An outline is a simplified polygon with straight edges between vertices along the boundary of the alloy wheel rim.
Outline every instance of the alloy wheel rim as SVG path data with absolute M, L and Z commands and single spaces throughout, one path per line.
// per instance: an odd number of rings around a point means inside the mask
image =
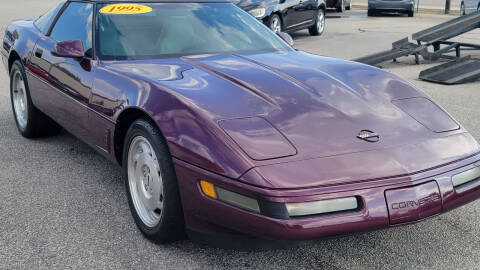
M 280 20 L 276 17 L 275 16 L 272 20 L 271 24 L 271 28 L 274 32 L 279 33 L 277 32 L 281 32 L 281 25 Z
M 317 16 L 317 29 L 319 33 L 322 33 L 324 31 L 325 25 L 325 16 L 323 10 L 320 10 Z
M 132 202 L 139 217 L 146 226 L 152 228 L 158 225 L 162 217 L 164 196 L 163 191 L 163 181 L 158 162 L 155 152 L 149 141 L 144 136 L 137 136 L 131 142 L 128 154 L 128 180 Z
M 13 93 L 13 102 L 15 114 L 16 119 L 19 126 L 23 131 L 26 127 L 28 122 L 28 106 L 26 90 L 25 83 L 22 75 L 20 71 L 16 70 L 13 76 L 13 83 L 12 87 Z

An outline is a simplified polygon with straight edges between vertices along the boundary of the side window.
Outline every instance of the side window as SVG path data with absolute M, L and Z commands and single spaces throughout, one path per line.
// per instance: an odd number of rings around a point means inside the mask
M 48 31 L 56 16 L 60 10 L 63 6 L 65 2 L 62 2 L 57 6 L 35 20 L 34 25 L 45 35 Z
M 93 4 L 78 2 L 71 2 L 58 19 L 50 35 L 51 38 L 58 42 L 73 40 L 82 40 L 86 56 L 91 57 L 92 55 L 92 32 L 93 10 Z

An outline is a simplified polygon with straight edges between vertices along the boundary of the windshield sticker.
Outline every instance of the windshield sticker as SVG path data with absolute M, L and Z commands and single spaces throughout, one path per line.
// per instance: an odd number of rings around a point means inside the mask
M 152 11 L 152 8 L 151 8 L 147 6 L 134 4 L 112 4 L 114 5 L 110 5 L 103 7 L 100 11 L 100 13 L 105 14 L 141 14 L 148 13 Z

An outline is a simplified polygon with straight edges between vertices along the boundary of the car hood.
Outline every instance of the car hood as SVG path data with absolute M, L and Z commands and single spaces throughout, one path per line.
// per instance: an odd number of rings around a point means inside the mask
M 260 166 L 276 163 L 275 159 L 282 158 L 281 162 L 287 162 L 334 156 L 413 145 L 423 142 L 466 132 L 446 113 L 425 95 L 403 80 L 394 75 L 373 67 L 347 61 L 317 56 L 301 52 L 289 52 L 221 54 L 185 57 L 178 59 L 151 61 L 147 65 L 158 65 L 162 70 L 168 67 L 172 67 L 167 80 L 156 79 L 156 83 L 182 97 L 184 101 L 210 119 L 230 135 L 247 154 L 253 149 L 257 154 L 265 149 L 271 156 L 252 163 L 256 166 Z M 378 142 L 368 142 L 357 137 L 364 129 L 380 135 Z M 251 130 L 246 122 L 227 122 L 242 118 L 253 118 L 263 119 L 273 127 L 267 127 L 264 122 L 253 121 Z M 135 63 L 136 69 L 141 70 L 143 64 Z M 247 129 L 250 134 L 241 134 L 241 129 Z M 119 69 L 119 65 L 112 65 L 113 68 Z M 278 142 L 269 144 L 273 139 Z M 273 147 L 277 147 L 276 151 L 271 151 Z M 272 128 L 278 132 L 272 132 Z
M 297 52 L 285 53 L 224 55 L 182 59 L 187 63 L 232 84 L 236 90 L 217 89 L 227 92 L 212 99 L 213 104 L 225 103 L 229 109 L 222 111 L 223 105 L 215 110 L 216 115 L 226 114 L 221 118 L 233 118 L 253 116 L 262 116 L 283 134 L 295 147 L 302 158 L 329 156 L 394 146 L 441 136 L 442 132 L 460 129 L 458 125 L 443 110 L 437 115 L 430 115 L 426 112 L 423 120 L 424 124 L 445 122 L 446 126 L 441 126 L 433 131 L 416 119 L 402 107 L 395 103 L 415 97 L 430 101 L 426 96 L 404 81 L 393 75 L 378 69 L 345 61 L 315 56 Z M 374 144 L 356 138 L 362 130 L 367 130 L 380 134 L 380 140 Z

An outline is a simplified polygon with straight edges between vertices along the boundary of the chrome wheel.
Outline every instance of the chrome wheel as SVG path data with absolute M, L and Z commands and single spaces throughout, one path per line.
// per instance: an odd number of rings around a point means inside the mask
M 137 136 L 132 141 L 129 148 L 127 164 L 128 168 L 128 180 L 132 202 L 139 217 L 146 226 L 152 228 L 158 225 L 162 217 L 164 196 L 163 191 L 163 182 L 157 157 L 153 148 L 150 143 L 145 137 Z
M 25 130 L 28 122 L 28 105 L 26 87 L 21 72 L 16 69 L 14 75 L 12 76 L 13 80 L 12 85 L 12 93 L 13 97 L 12 98 L 15 114 L 16 119 L 20 129 Z
M 323 10 L 319 10 L 317 17 L 317 27 L 318 33 L 323 33 L 323 32 L 325 28 L 325 15 Z
M 271 30 L 277 33 L 282 31 L 281 21 L 279 17 L 278 16 L 274 16 L 271 21 L 270 26 Z

